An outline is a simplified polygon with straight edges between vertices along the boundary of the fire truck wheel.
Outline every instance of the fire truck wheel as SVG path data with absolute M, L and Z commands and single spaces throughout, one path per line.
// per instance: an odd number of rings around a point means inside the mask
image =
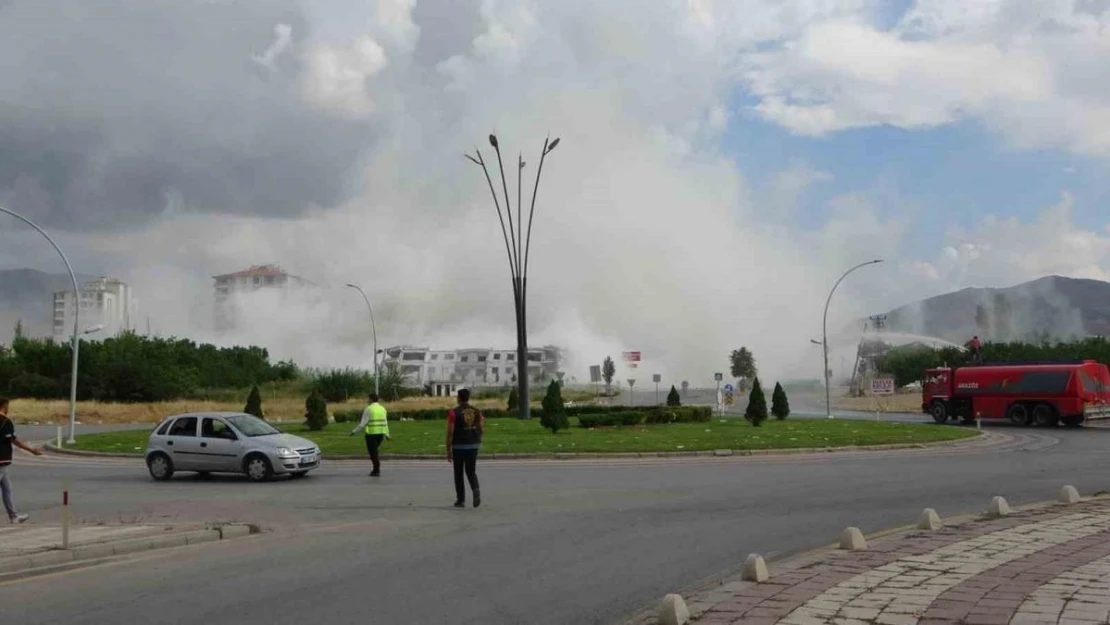
M 1007 417 L 1013 424 L 1021 426 L 1026 426 L 1030 424 L 1030 417 L 1028 407 L 1025 405 L 1020 403 L 1016 403 L 1011 405 L 1007 411 Z
M 949 418 L 947 406 L 943 401 L 934 401 L 930 407 L 930 412 L 937 424 L 945 424 Z
M 1053 407 L 1046 403 L 1039 403 L 1034 408 L 1032 414 L 1033 422 L 1040 427 L 1054 427 L 1058 424 L 1059 420 Z
M 1065 427 L 1077 427 L 1083 424 L 1083 416 L 1070 416 L 1068 417 L 1063 417 L 1062 421 Z

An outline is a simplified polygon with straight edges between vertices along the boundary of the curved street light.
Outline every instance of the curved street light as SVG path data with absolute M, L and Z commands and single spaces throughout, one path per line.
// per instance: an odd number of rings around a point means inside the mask
M 466 158 L 483 169 L 497 211 L 505 245 L 512 279 L 517 336 L 517 377 L 519 401 L 519 418 L 526 419 L 530 417 L 526 308 L 527 278 L 532 227 L 539 182 L 545 158 L 560 142 L 559 138 L 545 140 L 536 174 L 527 228 L 523 227 L 522 202 L 522 171 L 526 164 L 518 153 L 518 195 L 515 228 L 509 194 L 498 140 L 495 134 L 489 134 L 489 142 L 496 153 L 500 172 L 505 206 L 503 211 L 488 169 L 480 151 L 476 148 L 476 155 L 465 154 Z
M 827 299 L 824 311 L 823 320 L 823 336 L 822 345 L 823 349 L 824 375 L 826 400 L 826 415 L 828 419 L 832 419 L 831 409 L 830 388 L 830 380 L 828 360 L 827 321 L 828 310 L 832 297 L 840 283 L 852 272 L 865 266 L 881 263 L 884 259 L 876 259 L 859 264 L 847 270 L 836 282 L 832 288 Z
M 364 291 L 357 285 L 349 283 L 345 285 L 356 290 L 362 295 L 369 312 L 372 327 L 373 345 L 373 364 L 375 384 L 375 394 L 379 395 L 378 354 L 376 332 L 376 324 L 374 318 L 373 310 L 369 300 Z
M 27 218 L 0 205 L 0 211 L 17 218 L 33 228 L 45 237 L 62 259 L 71 278 L 74 303 L 74 320 L 72 336 L 72 355 L 70 401 L 69 428 L 68 444 L 75 444 L 75 422 L 79 340 L 79 316 L 80 304 L 79 289 L 75 275 L 69 262 L 64 253 L 51 237 L 39 226 Z

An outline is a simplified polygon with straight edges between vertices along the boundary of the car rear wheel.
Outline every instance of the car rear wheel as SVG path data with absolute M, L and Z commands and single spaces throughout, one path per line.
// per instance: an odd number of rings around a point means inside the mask
M 1034 408 L 1032 414 L 1033 422 L 1040 427 L 1053 427 L 1057 425 L 1059 420 L 1053 407 L 1046 403 L 1039 403 Z
M 1026 426 L 1030 424 L 1030 416 L 1029 411 L 1026 405 L 1019 403 L 1015 403 L 1008 408 L 1007 417 L 1013 424 L 1021 426 Z
M 171 479 L 174 473 L 174 469 L 172 461 L 166 454 L 159 452 L 150 455 L 147 460 L 148 469 L 154 480 L 161 481 L 165 481 Z
M 930 412 L 933 417 L 935 422 L 939 424 L 943 424 L 947 422 L 949 418 L 947 406 L 943 401 L 934 401 L 930 407 Z
M 244 463 L 244 471 L 251 481 L 260 482 L 269 480 L 273 474 L 273 469 L 269 460 L 264 456 L 260 454 L 254 454 L 247 457 Z

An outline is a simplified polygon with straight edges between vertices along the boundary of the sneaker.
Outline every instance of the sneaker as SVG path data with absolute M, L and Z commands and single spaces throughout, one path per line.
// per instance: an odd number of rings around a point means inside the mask
M 29 514 L 19 514 L 10 518 L 11 523 L 16 524 L 21 524 L 26 522 L 29 518 Z
M 473 493 L 473 507 L 476 508 L 480 506 L 481 500 L 480 493 L 477 489 Z
M 454 502 L 454 507 L 459 508 L 464 508 L 465 506 L 465 502 L 461 500 Z
M 379 477 L 380 475 L 380 471 L 373 471 L 369 473 L 369 476 L 374 477 Z

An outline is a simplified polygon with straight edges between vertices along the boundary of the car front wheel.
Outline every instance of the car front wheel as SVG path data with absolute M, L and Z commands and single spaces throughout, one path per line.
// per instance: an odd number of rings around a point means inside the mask
M 269 480 L 273 474 L 273 469 L 271 463 L 265 456 L 259 454 L 255 454 L 248 457 L 244 464 L 245 472 L 250 479 L 255 482 L 261 482 Z

